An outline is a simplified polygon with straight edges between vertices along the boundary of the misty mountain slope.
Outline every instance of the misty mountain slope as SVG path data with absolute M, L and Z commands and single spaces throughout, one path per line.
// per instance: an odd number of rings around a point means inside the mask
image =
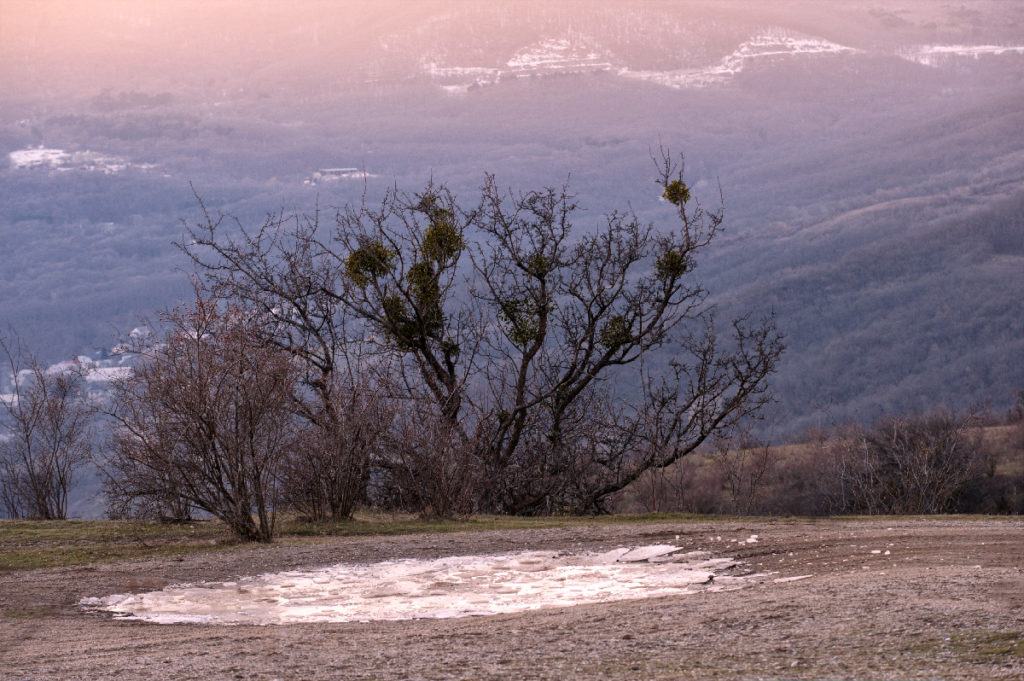
M 740 202 L 740 228 L 728 236 L 729 244 L 718 252 L 711 280 L 713 290 L 726 290 L 719 303 L 732 313 L 770 300 L 790 347 L 777 380 L 781 419 L 790 428 L 817 423 L 819 418 L 868 420 L 890 411 L 927 409 L 941 404 L 958 408 L 1006 399 L 1024 384 L 1024 298 L 1013 292 L 1024 290 L 1024 136 L 1024 108 L 1018 95 L 951 113 L 933 113 L 898 130 L 840 145 L 820 154 L 772 160 L 758 173 L 734 180 L 743 187 L 765 182 L 775 194 L 760 216 L 755 204 Z M 810 416 L 816 410 L 827 410 L 828 416 Z M 754 189 L 744 197 L 766 195 Z
M 1024 192 L 1022 188 L 1014 197 L 919 226 L 909 234 L 900 213 L 874 217 L 875 237 L 855 242 L 829 256 L 825 254 L 760 277 L 722 305 L 724 311 L 736 311 L 770 302 L 780 325 L 787 333 L 788 352 L 783 360 L 776 386 L 783 423 L 789 428 L 811 425 L 823 417 L 840 420 L 868 420 L 896 410 L 925 410 L 939 406 L 961 408 L 1014 393 L 1024 382 L 1024 301 L 1013 292 L 1024 291 Z

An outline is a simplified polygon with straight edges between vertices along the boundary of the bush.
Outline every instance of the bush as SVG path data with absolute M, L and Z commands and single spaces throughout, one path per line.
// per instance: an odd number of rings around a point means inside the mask
M 66 519 L 68 493 L 77 470 L 90 460 L 92 452 L 91 411 L 84 399 L 81 373 L 74 367 L 58 370 L 44 370 L 37 360 L 26 353 L 16 336 L 11 343 L 0 336 L 0 349 L 6 356 L 12 379 L 12 393 L 0 396 L 0 430 L 5 436 L 0 442 L 0 503 L 11 518 Z
M 107 493 L 117 511 L 194 506 L 222 520 L 240 539 L 266 542 L 272 539 L 281 465 L 296 444 L 295 420 L 289 406 L 298 377 L 288 354 L 266 345 L 254 331 L 251 318 L 238 309 L 222 309 L 213 301 L 198 297 L 193 307 L 180 308 L 165 315 L 167 330 L 158 343 L 146 347 L 132 375 L 115 383 L 110 414 L 115 421 L 109 455 L 104 463 Z

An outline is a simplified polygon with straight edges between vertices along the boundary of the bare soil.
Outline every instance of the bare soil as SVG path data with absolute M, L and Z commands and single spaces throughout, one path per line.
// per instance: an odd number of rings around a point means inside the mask
M 0 573 L 0 679 L 73 679 L 617 679 L 1024 679 L 1024 519 L 950 519 L 795 520 L 647 523 L 386 537 L 341 538 L 165 559 L 138 560 L 75 568 Z M 83 597 L 152 590 L 171 583 L 226 579 L 265 572 L 346 562 L 546 549 L 591 550 L 665 542 L 742 559 L 752 570 L 773 572 L 742 590 L 549 609 L 514 615 L 387 622 L 254 626 L 161 625 L 119 620 L 82 610 L 77 604 Z M 739 544 L 753 533 L 760 536 L 757 544 Z

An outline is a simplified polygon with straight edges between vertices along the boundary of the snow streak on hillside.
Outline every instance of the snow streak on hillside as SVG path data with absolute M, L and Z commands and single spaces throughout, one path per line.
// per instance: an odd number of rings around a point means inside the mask
M 924 45 L 905 49 L 900 51 L 899 56 L 904 59 L 928 66 L 938 67 L 954 59 L 978 59 L 989 56 L 1024 55 L 1024 46 L 972 45 Z
M 429 60 L 423 67 L 432 78 L 454 81 L 442 84 L 442 89 L 454 94 L 464 93 L 473 87 L 495 84 L 506 78 L 519 78 L 567 73 L 578 73 L 613 70 L 613 65 L 604 55 L 580 45 L 576 45 L 565 39 L 545 39 L 521 49 L 501 68 L 477 67 L 446 67 Z
M 494 84 L 504 79 L 567 73 L 612 72 L 620 76 L 647 81 L 673 88 L 692 87 L 704 87 L 725 82 L 755 61 L 769 58 L 829 54 L 853 53 L 858 50 L 821 39 L 794 36 L 781 32 L 766 32 L 741 43 L 734 51 L 714 65 L 668 71 L 633 70 L 621 63 L 617 64 L 602 50 L 574 44 L 566 39 L 545 39 L 521 49 L 501 68 L 445 66 L 433 60 L 425 62 L 424 69 L 434 80 L 447 81 L 440 85 L 446 91 L 455 94 L 466 93 L 470 88 Z
M 769 58 L 811 55 L 853 53 L 858 50 L 822 39 L 810 38 L 800 38 L 778 33 L 770 33 L 756 36 L 744 42 L 733 52 L 714 65 L 700 68 L 669 71 L 632 71 L 628 69 L 619 70 L 620 75 L 649 81 L 674 88 L 693 87 L 704 87 L 725 82 L 756 61 Z

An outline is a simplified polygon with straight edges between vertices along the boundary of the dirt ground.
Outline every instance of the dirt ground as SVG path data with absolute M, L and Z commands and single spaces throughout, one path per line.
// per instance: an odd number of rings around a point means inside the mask
M 6 572 L 0 579 L 0 679 L 430 679 L 1024 679 L 1024 519 L 952 519 L 804 520 L 651 523 L 368 538 L 343 538 L 159 560 L 142 560 L 69 569 Z M 77 607 L 82 597 L 151 590 L 173 583 L 225 579 L 271 571 L 346 562 L 544 549 L 586 550 L 669 543 L 741 559 L 754 571 L 772 571 L 742 590 L 549 609 L 514 615 L 387 622 L 254 626 L 164 625 L 115 620 Z M 757 544 L 737 543 L 753 534 L 760 535 Z

